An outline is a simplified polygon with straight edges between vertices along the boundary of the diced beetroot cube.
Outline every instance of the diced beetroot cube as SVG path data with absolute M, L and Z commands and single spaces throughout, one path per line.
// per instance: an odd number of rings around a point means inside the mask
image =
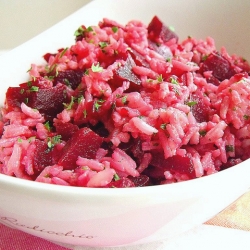
M 117 72 L 114 72 L 114 74 L 112 78 L 108 80 L 108 83 L 112 90 L 113 91 L 119 87 L 122 86 L 122 85 L 124 81 L 124 79 L 123 78 L 119 76 Z
M 135 50 L 131 50 L 130 52 L 130 56 L 131 54 L 133 61 L 134 59 L 135 64 L 139 66 L 143 66 L 149 68 L 149 64 L 146 60 L 145 57 L 136 51 Z
M 103 140 L 101 137 L 88 128 L 81 128 L 68 140 L 62 151 L 62 155 L 58 163 L 58 164 L 63 166 L 65 168 L 63 169 L 68 169 L 72 170 L 76 167 L 76 163 L 78 156 L 85 157 L 83 158 L 93 159 L 96 157 L 96 153 L 97 151 L 100 147 Z
M 128 178 L 124 177 L 120 178 L 119 180 L 110 182 L 107 187 L 112 188 L 124 188 L 135 187 L 135 185 L 133 181 Z
M 34 169 L 36 173 L 40 173 L 46 166 L 48 166 L 52 165 L 52 151 L 48 149 L 48 146 L 46 142 L 42 141 L 36 139 L 35 142 L 36 147 L 34 152 L 33 165 Z
M 19 108 L 21 104 L 28 96 L 27 92 L 21 89 L 23 88 L 18 87 L 9 87 L 6 93 L 6 106 L 8 111 L 11 111 L 18 107 Z
M 50 57 L 53 56 L 55 56 L 57 54 L 47 53 L 45 54 L 44 54 L 43 58 L 44 58 L 46 62 L 48 62 Z
M 43 81 L 37 79 L 31 83 L 31 86 L 29 86 L 29 83 L 23 83 L 18 87 L 9 87 L 6 94 L 6 104 L 8 111 L 13 110 L 18 107 L 19 108 L 22 102 L 26 103 L 29 107 L 39 110 L 43 114 L 50 120 L 63 110 L 64 107 L 63 104 L 69 101 L 66 92 L 66 85 L 59 85 L 52 88 L 47 86 Z
M 149 40 L 148 43 L 149 41 L 149 47 L 153 50 L 157 52 L 158 54 L 162 55 L 165 60 L 168 60 L 172 58 L 173 56 L 172 52 L 169 47 L 163 44 L 159 46 L 160 45 L 156 45 L 158 44 Z
M 154 186 L 155 185 L 159 185 L 161 182 L 161 181 L 165 180 L 164 171 L 164 169 L 162 168 L 155 167 L 151 165 L 150 165 L 141 173 L 144 175 L 148 176 L 152 182 Z
M 70 139 L 73 134 L 79 130 L 78 126 L 74 124 L 70 123 L 69 122 L 65 123 L 59 121 L 55 124 L 54 125 L 56 129 L 57 134 L 61 135 L 62 140 L 66 141 Z
M 226 163 L 222 164 L 222 167 L 221 165 L 220 170 L 224 170 L 228 168 L 232 167 L 240 163 L 241 161 L 242 163 L 242 160 L 238 158 L 230 158 Z
M 201 65 L 200 71 L 202 73 L 206 71 L 212 71 L 212 75 L 217 79 L 220 81 L 231 78 L 236 72 L 227 59 L 218 53 L 211 53 L 207 58 Z M 211 79 L 212 81 L 210 81 L 216 85 L 218 84 L 218 82 Z
M 67 103 L 68 102 L 68 98 L 66 92 L 66 86 L 64 85 L 58 85 L 54 87 L 46 89 L 40 89 L 39 87 L 38 91 L 34 92 L 30 92 L 30 94 L 28 98 L 28 106 L 38 110 L 49 118 L 50 117 L 54 117 L 64 109 L 63 103 Z
M 173 173 L 185 174 L 189 176 L 191 179 L 195 178 L 195 172 L 194 168 L 193 163 L 190 156 L 185 156 L 175 155 L 166 159 L 165 160 L 163 152 L 160 152 L 156 151 L 152 153 L 152 159 L 150 165 L 154 166 L 156 170 L 157 168 L 160 170 L 159 175 L 160 178 L 160 171 L 162 176 L 164 176 L 164 171 L 169 171 Z
M 149 177 L 145 175 L 141 175 L 137 177 L 134 177 L 130 176 L 129 178 L 132 182 L 133 180 L 133 182 L 136 187 L 140 187 L 147 186 L 151 185 L 151 182 Z
M 197 122 L 201 123 L 202 122 L 207 122 L 209 120 L 209 116 L 210 108 L 206 105 L 204 103 L 199 95 L 193 94 L 191 99 L 197 104 L 191 105 L 191 110 Z
M 116 72 L 119 76 L 125 80 L 127 80 L 134 84 L 139 85 L 141 84 L 141 80 L 132 72 L 132 68 L 136 65 L 133 59 L 129 53 L 126 61 L 124 65 L 125 66 L 120 67 Z
M 159 42 L 159 38 L 164 42 L 166 42 L 174 38 L 176 39 L 176 43 L 178 41 L 178 37 L 175 32 L 174 32 L 169 28 L 165 25 L 163 23 L 157 16 L 154 16 L 148 26 L 148 36 L 150 40 L 157 42 Z
M 72 89 L 76 89 L 81 82 L 81 80 L 84 74 L 84 72 L 85 71 L 77 69 L 79 70 L 70 70 L 60 71 L 56 77 L 54 79 L 54 85 L 56 85 L 59 83 L 65 84 L 66 85 L 72 88 Z

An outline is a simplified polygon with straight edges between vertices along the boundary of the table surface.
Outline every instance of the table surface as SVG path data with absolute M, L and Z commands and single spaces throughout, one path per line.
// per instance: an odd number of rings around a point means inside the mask
M 192 230 L 172 239 L 159 242 L 156 242 L 144 245 L 128 247 L 104 248 L 77 247 L 71 248 L 63 247 L 20 231 L 15 229 L 9 228 L 1 224 L 0 225 L 0 250 L 65 250 L 69 249 L 80 250 L 166 250 L 180 250 L 184 249 L 201 250 L 199 249 L 208 250 L 212 249 L 249 250 L 250 248 L 250 232 L 236 229 L 224 228 L 224 227 L 208 225 L 202 225 Z

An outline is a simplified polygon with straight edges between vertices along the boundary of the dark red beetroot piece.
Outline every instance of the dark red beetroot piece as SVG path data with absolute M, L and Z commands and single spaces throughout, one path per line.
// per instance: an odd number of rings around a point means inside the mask
M 111 181 L 107 186 L 107 187 L 112 188 L 124 188 L 135 187 L 135 185 L 133 181 L 128 178 L 124 177 L 120 178 L 119 180 L 115 181 Z
M 61 135 L 62 140 L 66 141 L 70 139 L 73 135 L 73 134 L 79 130 L 78 126 L 69 122 L 65 123 L 61 122 L 58 122 L 54 124 L 56 129 L 57 134 Z
M 38 110 L 43 114 L 49 118 L 50 117 L 54 117 L 64 109 L 64 107 L 63 103 L 67 103 L 68 102 L 68 98 L 66 92 L 66 86 L 64 85 L 58 85 L 54 87 L 46 89 L 40 89 L 36 92 L 31 92 L 28 97 L 28 101 L 27 105 L 33 108 Z
M 149 177 L 145 175 L 141 175 L 137 177 L 135 177 L 129 176 L 129 178 L 132 182 L 133 180 L 134 185 L 137 187 L 149 186 L 151 185 L 151 181 Z
M 150 67 L 148 62 L 146 61 L 145 57 L 138 52 L 134 50 L 132 50 L 129 52 L 132 58 L 137 66 L 143 66 L 148 68 Z
M 158 43 L 160 38 L 163 42 L 166 42 L 174 38 L 176 39 L 176 43 L 178 41 L 178 37 L 175 32 L 174 32 L 168 27 L 156 16 L 154 16 L 148 26 L 148 36 L 150 40 L 155 42 Z
M 201 65 L 200 71 L 202 73 L 206 71 L 212 71 L 212 76 L 214 76 L 210 79 L 207 79 L 212 83 L 216 85 L 217 85 L 222 81 L 230 78 L 237 73 L 232 66 L 228 60 L 224 57 L 218 53 L 211 53 L 204 61 Z
M 149 47 L 153 50 L 155 51 L 162 56 L 166 60 L 170 60 L 173 56 L 171 51 L 168 46 L 164 45 L 165 44 L 158 45 L 155 43 L 151 41 L 149 41 Z
M 78 156 L 79 156 L 90 159 L 95 159 L 97 150 L 99 149 L 103 141 L 103 138 L 98 135 L 88 128 L 81 128 L 68 140 L 62 151 L 62 154 L 58 163 L 58 164 L 63 166 L 65 170 L 66 169 L 71 170 L 75 168 L 76 167 L 76 163 Z
M 50 53 L 46 53 L 46 55 L 45 53 L 43 57 L 47 63 L 48 62 L 49 62 L 50 57 L 52 56 L 56 56 L 55 52 L 54 54 Z
M 234 166 L 242 162 L 242 160 L 238 158 L 231 158 L 226 162 L 228 163 L 225 163 L 220 166 L 220 170 L 224 170 Z
M 21 102 L 26 103 L 30 107 L 37 110 L 46 116 L 46 118 L 50 119 L 54 117 L 64 109 L 63 103 L 68 102 L 68 98 L 66 92 L 66 85 L 58 85 L 52 88 L 37 88 L 34 92 L 27 87 L 27 83 L 23 84 L 22 83 L 22 87 L 9 87 L 6 94 L 6 104 L 8 108 L 8 111 L 14 110 L 16 108 L 20 108 Z M 33 85 L 32 87 L 38 87 Z
M 17 108 L 20 108 L 21 103 L 26 101 L 28 97 L 28 94 L 25 92 L 22 93 L 22 89 L 19 87 L 9 87 L 6 93 L 6 99 L 5 101 L 7 109 L 9 112 L 12 111 Z
M 81 82 L 81 80 L 84 74 L 84 71 L 79 69 L 77 70 L 70 70 L 62 71 L 58 72 L 57 76 L 55 77 L 54 78 L 54 85 L 56 85 L 59 83 L 65 84 L 66 85 L 72 88 L 72 89 L 76 89 Z
M 52 159 L 52 151 L 48 149 L 48 146 L 46 142 L 35 139 L 35 145 L 36 147 L 34 153 L 33 161 L 33 165 L 35 173 L 39 173 L 47 166 L 49 166 L 53 164 Z
M 154 179 L 164 179 L 164 173 L 165 171 L 169 171 L 172 173 L 186 174 L 190 179 L 196 178 L 193 163 L 191 159 L 192 158 L 187 155 L 185 156 L 175 155 L 166 159 L 165 160 L 163 152 L 155 151 L 156 152 L 152 152 L 152 159 L 150 165 L 152 166 L 147 170 L 145 171 L 148 176 L 153 178 Z
M 209 121 L 209 117 L 210 107 L 205 104 L 202 99 L 202 97 L 196 94 L 193 94 L 191 98 L 190 103 L 194 103 L 195 104 L 191 105 L 191 110 L 193 114 L 193 115 L 198 123 L 205 122 Z
M 119 76 L 125 80 L 127 80 L 131 82 L 133 84 L 139 85 L 141 84 L 141 80 L 132 72 L 132 68 L 136 65 L 133 59 L 129 53 L 126 61 L 124 65 L 125 66 L 120 67 L 116 72 Z

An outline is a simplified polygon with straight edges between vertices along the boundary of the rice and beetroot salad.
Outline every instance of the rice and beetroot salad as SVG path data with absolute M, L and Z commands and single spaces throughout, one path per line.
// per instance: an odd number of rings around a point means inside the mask
M 61 185 L 89 187 L 129 187 L 165 184 L 188 180 L 212 174 L 233 166 L 250 157 L 250 68 L 245 59 L 235 55 L 229 55 L 225 48 L 217 50 L 213 39 L 198 40 L 190 36 L 180 42 L 174 31 L 163 23 L 156 15 L 147 26 L 139 21 L 130 21 L 125 26 L 105 18 L 96 26 L 86 27 L 82 25 L 75 32 L 75 42 L 71 47 L 59 49 L 56 53 L 48 53 L 43 56 L 45 60 L 44 65 L 31 65 L 29 71 L 30 79 L 16 87 L 8 87 L 2 114 L 0 148 L 0 173 L 30 180 Z

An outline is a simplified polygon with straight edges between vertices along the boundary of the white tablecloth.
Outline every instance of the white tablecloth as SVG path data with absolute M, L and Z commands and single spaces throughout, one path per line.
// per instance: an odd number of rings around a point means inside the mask
M 54 244 L 39 238 L 35 237 L 14 229 L 9 228 L 0 224 L 0 250 L 65 250 L 69 249 L 80 250 L 182 250 L 186 249 L 199 250 L 223 249 L 232 250 L 250 250 L 250 232 L 236 229 L 231 229 L 217 226 L 207 225 L 202 225 L 192 230 L 170 240 L 152 243 L 138 246 L 109 248 L 100 248 L 78 247 L 71 248 L 63 247 Z

